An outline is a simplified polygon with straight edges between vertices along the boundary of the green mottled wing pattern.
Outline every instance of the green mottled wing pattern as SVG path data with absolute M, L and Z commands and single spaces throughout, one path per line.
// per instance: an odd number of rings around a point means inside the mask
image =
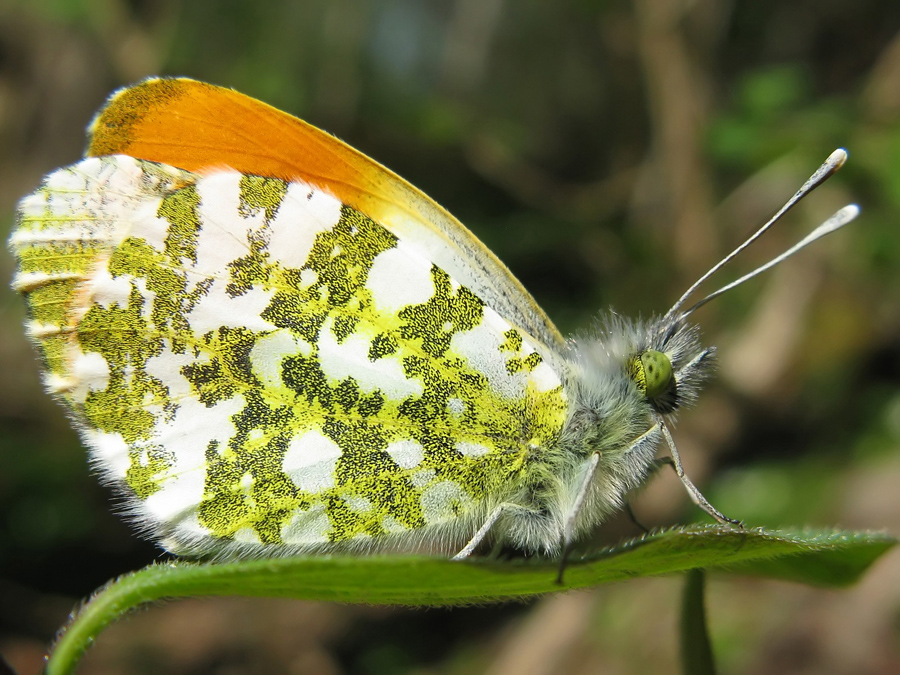
M 436 532 L 435 548 L 444 549 L 470 537 L 488 512 L 528 484 L 531 463 L 556 443 L 568 410 L 561 375 L 518 329 L 427 257 L 408 233 L 401 237 L 321 190 L 308 185 L 220 170 L 203 176 L 125 156 L 91 158 L 48 175 L 41 187 L 19 204 L 19 226 L 9 242 L 19 262 L 14 285 L 27 296 L 29 333 L 41 349 L 47 388 L 70 407 L 97 466 L 108 479 L 124 487 L 134 517 L 175 552 L 206 552 L 229 549 L 308 550 L 344 544 L 426 542 Z

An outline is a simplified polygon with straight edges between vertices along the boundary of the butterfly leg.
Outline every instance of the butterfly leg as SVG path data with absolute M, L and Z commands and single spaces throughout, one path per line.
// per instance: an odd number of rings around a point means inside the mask
M 633 510 L 630 502 L 625 502 L 624 509 L 630 521 L 645 534 L 649 534 L 650 530 L 642 523 L 638 520 Z
M 581 510 L 591 485 L 595 472 L 600 460 L 600 453 L 593 453 L 589 459 L 579 488 L 565 522 L 562 547 L 556 583 L 561 586 L 566 563 L 574 543 L 574 532 L 576 520 Z
M 601 458 L 600 453 L 594 453 L 586 463 L 586 469 L 571 509 L 568 513 L 564 529 L 562 550 L 556 583 L 561 585 L 565 568 L 574 540 L 574 529 L 577 518 L 586 498 Z M 652 427 L 633 441 L 624 454 L 629 455 L 643 456 L 645 452 L 655 453 L 655 447 L 658 442 L 659 424 Z M 630 506 L 626 506 L 631 514 Z M 647 530 L 638 524 L 642 529 Z
M 660 458 L 656 461 L 661 465 L 666 464 L 671 466 L 685 487 L 693 502 L 720 523 L 734 525 L 738 527 L 744 527 L 742 522 L 725 516 L 712 505 L 686 475 L 678 452 L 670 432 L 664 422 L 660 419 L 658 423 L 671 453 L 671 457 Z
M 457 554 L 453 556 L 452 560 L 461 560 L 470 556 L 475 549 L 487 535 L 491 528 L 503 513 L 505 504 L 502 504 L 495 508 L 472 538 Z
M 532 513 L 527 509 L 514 503 L 500 503 L 489 515 L 485 521 L 463 549 L 453 556 L 452 560 L 461 560 L 470 556 L 487 535 L 493 526 L 504 513 L 513 512 L 523 512 Z

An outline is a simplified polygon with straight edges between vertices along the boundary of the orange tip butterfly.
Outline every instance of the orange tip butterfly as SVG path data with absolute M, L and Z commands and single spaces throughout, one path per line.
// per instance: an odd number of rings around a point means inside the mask
M 19 264 L 12 284 L 27 299 L 27 332 L 40 350 L 46 389 L 66 406 L 99 474 L 120 492 L 132 521 L 174 554 L 237 558 L 337 551 L 430 552 L 465 558 L 486 542 L 507 544 L 528 552 L 565 556 L 575 539 L 599 526 L 661 463 L 673 466 L 694 502 L 720 523 L 740 525 L 717 511 L 686 476 L 670 431 L 670 414 L 694 400 L 710 371 L 715 348 L 702 345 L 690 315 L 698 307 L 854 219 L 859 208 L 847 205 L 795 246 L 753 272 L 688 306 L 697 288 L 845 162 L 846 152 L 838 149 L 771 221 L 704 275 L 664 315 L 639 322 L 606 313 L 596 329 L 567 341 L 506 267 L 449 213 L 398 176 L 325 132 L 238 92 L 186 79 L 156 78 L 115 92 L 90 126 L 86 159 L 52 173 L 18 205 L 18 224 L 8 243 Z

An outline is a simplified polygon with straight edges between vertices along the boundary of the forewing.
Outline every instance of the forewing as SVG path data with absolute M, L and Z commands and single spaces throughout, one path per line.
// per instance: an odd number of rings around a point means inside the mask
M 188 79 L 150 79 L 115 93 L 91 124 L 88 156 L 124 154 L 197 172 L 225 166 L 243 173 L 292 181 L 298 179 L 336 196 L 339 201 L 360 211 L 419 249 L 423 258 L 433 261 L 528 334 L 555 352 L 563 349 L 564 339 L 546 315 L 510 271 L 454 217 L 421 192 L 389 170 L 334 137 L 294 117 L 237 92 Z

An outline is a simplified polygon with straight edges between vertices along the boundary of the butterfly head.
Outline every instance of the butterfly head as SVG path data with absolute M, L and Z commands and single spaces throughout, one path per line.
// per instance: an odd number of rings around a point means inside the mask
M 671 413 L 695 399 L 701 383 L 707 376 L 712 365 L 714 348 L 701 346 L 697 327 L 681 319 L 673 321 L 662 318 L 648 323 L 644 328 L 644 336 L 639 335 L 632 349 L 626 356 L 623 364 L 626 377 L 655 412 L 663 414 Z
M 682 404 L 685 397 L 694 397 L 696 388 L 683 384 L 696 379 L 695 374 L 703 371 L 699 368 L 713 353 L 713 349 L 699 350 L 695 330 L 689 327 L 686 320 L 694 311 L 711 300 L 771 268 L 818 239 L 839 229 L 854 219 L 860 210 L 856 205 L 845 206 L 797 244 L 751 272 L 707 295 L 684 310 L 687 301 L 702 284 L 765 232 L 799 201 L 841 167 L 846 160 L 846 152 L 840 149 L 835 151 L 804 185 L 776 214 L 755 233 L 701 277 L 684 293 L 664 316 L 649 326 L 647 344 L 634 352 L 627 360 L 625 368 L 627 375 L 647 402 L 659 413 L 672 412 Z
M 616 416 L 623 409 L 640 418 L 653 414 L 670 414 L 694 401 L 712 369 L 715 347 L 701 345 L 699 326 L 680 318 L 674 320 L 659 317 L 648 320 L 631 320 L 612 312 L 602 318 L 596 330 L 573 341 L 574 361 L 578 366 L 579 400 L 602 417 L 609 415 Z

